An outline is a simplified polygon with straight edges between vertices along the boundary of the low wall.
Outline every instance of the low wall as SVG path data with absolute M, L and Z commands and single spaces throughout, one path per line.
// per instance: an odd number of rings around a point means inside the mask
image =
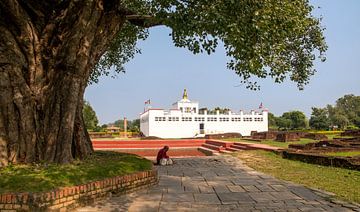
M 324 134 L 312 133 L 308 133 L 303 136 L 301 136 L 299 137 L 303 137 L 315 140 L 326 140 L 329 138 Z
M 360 130 L 346 130 L 346 131 L 341 133 L 341 136 L 349 136 L 360 137 Z
M 281 133 L 278 133 L 275 140 L 278 141 L 283 142 L 298 141 L 300 140 L 300 136 L 297 133 L 293 132 L 285 132 Z
M 278 133 L 277 131 L 260 132 L 252 131 L 251 134 L 251 138 L 253 139 L 268 140 L 272 139 L 276 139 L 276 137 Z
M 140 172 L 128 175 L 109 178 L 100 181 L 96 181 L 81 185 L 63 188 L 49 192 L 33 193 L 9 193 L 0 195 L 0 211 L 63 211 L 90 203 L 94 201 L 108 196 L 112 193 L 120 194 L 122 193 L 126 193 L 153 185 L 158 182 L 157 174 L 156 170 Z
M 337 167 L 355 170 L 359 170 L 360 172 L 360 164 L 353 163 L 351 158 L 342 157 L 338 157 L 322 155 L 310 154 L 294 152 L 284 151 L 282 153 L 282 157 L 288 159 L 300 161 L 313 164 L 320 164 L 318 165 Z
M 205 135 L 205 139 L 220 139 L 235 138 L 240 138 L 243 136 L 239 133 L 223 133 L 221 134 L 207 134 Z

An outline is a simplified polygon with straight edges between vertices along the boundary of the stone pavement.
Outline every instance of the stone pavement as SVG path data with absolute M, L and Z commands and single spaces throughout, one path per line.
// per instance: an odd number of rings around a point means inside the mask
M 338 201 L 329 201 L 328 195 L 324 193 L 308 189 L 302 186 L 279 180 L 265 174 L 257 172 L 243 164 L 241 161 L 231 156 L 221 155 L 222 156 L 187 158 L 175 159 L 176 163 L 172 166 L 168 166 L 158 167 L 159 177 L 160 177 L 159 184 L 148 189 L 125 195 L 110 198 L 98 202 L 93 205 L 76 209 L 77 212 L 90 211 L 144 211 L 148 212 L 155 211 L 204 211 L 208 212 L 213 211 L 332 211 L 336 212 L 345 211 L 360 211 L 358 206 L 353 205 Z

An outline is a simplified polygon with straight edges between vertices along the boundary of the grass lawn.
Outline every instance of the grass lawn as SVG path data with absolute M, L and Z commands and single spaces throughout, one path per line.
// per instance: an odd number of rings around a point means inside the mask
M 119 176 L 141 171 L 150 170 L 152 166 L 152 162 L 143 158 L 131 154 L 110 152 L 98 152 L 83 161 L 75 161 L 71 164 L 63 165 L 52 164 L 26 165 L 13 165 L 0 169 L 0 193 L 11 192 L 35 192 L 48 191 L 59 187 L 72 186 L 86 183 L 110 177 Z
M 265 144 L 271 146 L 284 148 L 288 148 L 288 145 L 291 144 L 304 144 L 317 142 L 319 141 L 305 138 L 301 138 L 300 141 L 292 142 L 281 142 L 270 140 L 263 140 L 260 142 L 254 141 L 244 140 L 240 138 L 232 138 L 228 139 L 223 139 L 227 141 L 240 142 L 248 143 Z
M 328 152 L 324 154 L 327 155 L 332 156 L 336 156 L 349 157 L 360 156 L 360 151 L 349 151 L 347 152 Z
M 341 137 L 340 134 L 325 134 L 328 138 L 329 139 L 331 140 L 335 138 L 336 137 L 337 138 Z M 344 138 L 343 136 L 342 138 Z
M 274 153 L 262 151 L 258 150 L 259 151 L 244 151 L 233 154 L 244 161 L 249 166 L 255 169 L 281 179 L 304 185 L 309 187 L 316 188 L 335 193 L 339 199 L 360 203 L 360 171 L 357 171 L 339 168 L 322 166 L 284 159 Z

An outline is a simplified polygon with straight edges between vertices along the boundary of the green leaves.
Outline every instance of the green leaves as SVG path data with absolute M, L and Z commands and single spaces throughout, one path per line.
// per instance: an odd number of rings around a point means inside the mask
M 309 5 L 309 0 L 172 0 L 138 1 L 124 1 L 124 5 L 139 14 L 147 13 L 154 16 L 154 18 L 172 29 L 171 35 L 175 46 L 187 48 L 195 54 L 202 53 L 212 54 L 221 42 L 224 46 L 229 60 L 226 67 L 240 76 L 241 82 L 245 83 L 249 89 L 259 89 L 259 86 L 253 78 L 273 78 L 275 83 L 281 83 L 287 78 L 295 82 L 299 89 L 303 89 L 315 72 L 313 65 L 315 59 L 325 60 L 324 52 L 328 49 L 323 34 L 324 29 L 320 24 L 320 19 L 312 15 L 313 6 Z M 107 75 L 109 67 L 114 67 L 116 72 L 124 71 L 122 65 L 132 58 L 139 50 L 135 47 L 136 39 L 145 39 L 148 31 L 126 24 L 113 44 L 100 61 L 92 77 L 95 82 L 99 75 L 103 74 Z
M 349 95 L 345 95 L 337 100 L 335 106 L 328 105 L 324 108 L 317 108 L 313 107 L 310 122 L 311 126 L 316 129 L 326 129 L 330 127 L 334 127 L 335 126 L 341 129 L 352 128 L 360 128 L 360 96 L 356 96 L 352 94 L 347 94 Z
M 93 70 L 91 75 L 89 83 L 98 82 L 98 78 L 102 75 L 108 76 L 112 68 L 115 73 L 125 72 L 123 65 L 134 57 L 136 53 L 141 53 L 140 50 L 136 47 L 136 43 L 139 39 L 144 41 L 148 35 L 148 30 L 136 26 L 130 25 L 128 22 L 121 30 L 118 34 L 116 38 L 112 43 L 109 48 L 105 53 L 100 59 Z
M 247 84 L 249 89 L 258 89 L 256 82 L 250 81 L 252 77 L 264 78 L 271 77 L 278 83 L 282 82 L 288 77 L 295 82 L 300 89 L 309 82 L 310 76 L 314 75 L 313 62 L 317 56 L 324 61 L 324 53 L 327 48 L 319 20 L 311 15 L 313 7 L 305 0 L 287 0 L 283 1 L 273 0 L 244 0 L 240 1 L 226 0 L 212 0 L 162 1 L 158 0 L 157 4 L 161 18 L 167 20 L 164 22 L 174 30 L 172 34 L 175 45 L 179 47 L 186 47 L 195 54 L 204 52 L 211 53 L 215 50 L 219 40 L 223 41 L 229 60 L 227 68 L 232 70 L 240 76 L 242 82 Z
M 98 120 L 97 116 L 95 112 L 89 103 L 90 102 L 85 101 L 84 103 L 83 112 L 83 117 L 85 125 L 88 130 L 93 130 L 97 128 L 98 124 Z
M 307 126 L 307 122 L 306 117 L 304 113 L 300 111 L 291 111 L 281 114 L 283 115 L 279 117 L 275 117 L 273 114 L 269 113 L 269 125 L 273 127 L 277 127 L 280 129 L 305 129 Z
M 318 130 L 325 130 L 329 129 L 330 125 L 330 120 L 328 116 L 328 112 L 326 108 L 320 108 L 312 107 L 312 111 L 310 121 L 309 119 L 309 124 L 311 128 Z

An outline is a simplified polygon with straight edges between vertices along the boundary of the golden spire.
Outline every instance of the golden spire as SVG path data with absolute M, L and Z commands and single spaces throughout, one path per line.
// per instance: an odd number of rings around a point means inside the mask
M 185 89 L 184 88 L 183 99 L 187 99 L 186 100 L 188 99 L 187 90 Z

